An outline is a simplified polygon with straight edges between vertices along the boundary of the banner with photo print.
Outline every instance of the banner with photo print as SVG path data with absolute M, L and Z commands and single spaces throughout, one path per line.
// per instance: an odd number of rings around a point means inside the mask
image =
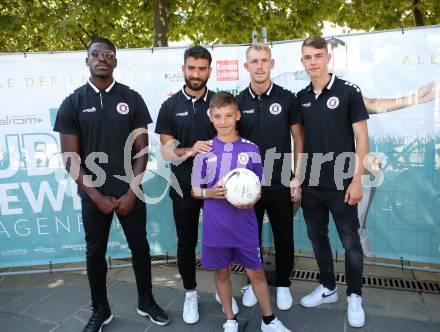
M 330 71 L 361 88 L 369 114 L 370 151 L 378 153 L 378 158 L 372 161 L 384 176 L 379 187 L 365 187 L 363 200 L 359 205 L 360 232 L 365 255 L 440 264 L 440 26 L 402 30 L 389 31 L 336 37 L 330 40 L 331 61 Z M 52 129 L 58 108 L 64 98 L 79 86 L 86 83 L 89 75 L 85 62 L 86 51 L 18 54 L 0 54 L 0 95 L 3 106 L 0 111 L 0 267 L 83 261 L 85 256 L 85 246 L 80 200 L 76 193 L 76 185 L 64 170 L 59 153 L 60 149 L 59 137 Z M 184 83 L 182 69 L 184 48 L 117 50 L 118 65 L 114 78 L 139 92 L 145 100 L 154 121 L 163 101 L 181 89 Z M 148 167 L 143 183 L 148 205 L 147 233 L 152 255 L 175 254 L 177 242 L 171 204 L 168 194 L 170 166 L 161 158 L 159 137 L 154 135 L 154 123 L 150 127 L 150 151 Z M 208 47 L 213 56 L 212 71 L 208 86 L 213 91 L 227 90 L 235 95 L 249 85 L 249 73 L 244 69 L 246 45 Z M 301 41 L 275 43 L 271 45 L 275 66 L 272 72 L 273 82 L 296 92 L 310 83 L 301 63 Z M 114 258 L 130 257 L 130 253 L 121 227 L 115 217 L 109 242 L 108 255 Z M 301 210 L 295 214 L 294 234 L 296 249 L 311 250 Z M 333 250 L 343 251 L 334 226 L 329 226 Z M 263 233 L 263 246 L 274 245 L 267 221 Z

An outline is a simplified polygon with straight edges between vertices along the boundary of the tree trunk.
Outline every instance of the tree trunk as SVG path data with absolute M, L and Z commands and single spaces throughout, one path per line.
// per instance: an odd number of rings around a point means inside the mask
M 154 25 L 155 34 L 154 35 L 154 47 L 164 47 L 168 46 L 168 17 L 167 12 L 168 0 L 153 0 Z
M 424 20 L 423 13 L 419 10 L 418 5 L 419 7 L 420 0 L 413 0 L 412 3 L 412 9 L 414 21 L 415 26 L 423 26 L 425 25 Z

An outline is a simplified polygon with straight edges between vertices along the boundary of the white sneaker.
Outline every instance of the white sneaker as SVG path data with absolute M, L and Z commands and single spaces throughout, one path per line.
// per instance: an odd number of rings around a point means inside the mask
M 252 288 L 252 285 L 250 284 L 247 285 L 242 288 L 243 297 L 242 295 L 242 302 L 243 306 L 250 307 L 254 306 L 257 302 L 257 298 L 256 298 Z
M 234 315 L 237 315 L 239 311 L 238 305 L 234 297 L 232 297 L 232 311 Z M 221 301 L 221 300 L 217 292 L 216 291 L 215 297 L 216 301 L 220 304 L 222 304 Z M 224 314 L 224 309 L 222 305 L 222 310 Z
M 362 307 L 362 297 L 356 294 L 352 293 L 351 295 L 347 297 L 348 306 L 347 309 L 347 317 L 349 325 L 353 327 L 363 327 L 365 324 L 365 315 L 364 311 Z
M 183 318 L 184 322 L 188 324 L 192 324 L 196 323 L 199 319 L 198 304 L 198 298 L 197 291 L 193 291 L 189 292 L 186 292 L 185 303 L 184 301 L 183 312 Z
M 225 332 L 238 332 L 239 325 L 237 321 L 235 320 L 227 320 L 225 324 L 223 325 L 224 331 Z
M 315 290 L 301 299 L 300 304 L 304 307 L 315 307 L 320 305 L 324 303 L 333 303 L 338 301 L 338 297 L 337 288 L 336 286 L 334 290 L 330 290 L 325 287 L 321 284 L 315 289 Z
M 283 310 L 287 310 L 291 308 L 293 301 L 290 291 L 289 287 L 277 287 L 277 299 L 276 301 L 278 309 Z
M 261 331 L 264 332 L 291 332 L 291 330 L 287 329 L 282 323 L 281 321 L 276 318 L 271 322 L 272 323 L 266 325 L 264 322 L 265 321 L 262 321 L 261 326 Z

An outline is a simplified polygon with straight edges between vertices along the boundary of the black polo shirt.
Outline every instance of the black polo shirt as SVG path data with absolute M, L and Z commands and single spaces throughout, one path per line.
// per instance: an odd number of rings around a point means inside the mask
M 193 146 L 197 140 L 211 140 L 216 134 L 215 130 L 209 118 L 208 112 L 210 99 L 214 93 L 207 89 L 203 97 L 196 99 L 186 93 L 184 86 L 181 90 L 173 95 L 164 102 L 160 108 L 156 124 L 155 133 L 169 135 L 181 143 L 176 147 L 183 148 L 188 148 Z M 193 161 L 194 158 L 189 158 L 178 165 L 171 164 L 171 169 L 178 181 L 185 196 L 191 195 L 191 176 Z M 176 191 L 171 186 L 170 195 L 172 198 L 176 196 Z
M 304 185 L 316 186 L 329 189 L 346 189 L 351 182 L 354 169 L 349 171 L 349 158 L 345 159 L 345 163 L 341 162 L 344 166 L 342 171 L 335 171 L 335 163 L 340 153 L 355 152 L 355 142 L 352 124 L 369 118 L 360 89 L 354 84 L 331 75 L 331 79 L 319 95 L 315 94 L 312 83 L 298 93 L 300 105 L 299 119 L 304 123 L 305 137 L 304 152 L 308 154 L 305 182 Z M 320 174 L 319 178 L 310 179 L 313 154 L 321 154 L 333 153 L 331 160 L 323 163 L 320 170 L 316 168 L 315 174 Z M 319 166 L 318 156 L 315 155 L 314 168 Z M 342 177 L 346 177 L 340 172 L 348 172 L 350 177 L 342 181 Z
M 272 83 L 268 90 L 259 96 L 249 87 L 239 93 L 236 98 L 241 112 L 241 118 L 239 122 L 239 130 L 240 136 L 254 142 L 259 148 L 264 162 L 265 190 L 277 189 L 283 186 L 281 180 L 283 171 L 283 177 L 287 180 L 284 186 L 288 186 L 288 182 L 291 176 L 291 155 L 283 155 L 286 153 L 292 154 L 291 139 L 291 126 L 299 121 L 295 115 L 298 111 L 298 100 L 294 93 L 277 85 Z M 267 150 L 275 148 L 278 159 L 273 159 L 273 165 L 268 157 L 266 160 Z M 270 182 L 271 186 L 267 186 Z
M 58 111 L 54 127 L 54 131 L 61 133 L 79 136 L 80 142 L 80 151 L 81 163 L 87 174 L 92 175 L 92 179 L 96 180 L 96 174 L 87 168 L 85 161 L 89 154 L 95 152 L 105 152 L 109 158 L 107 162 L 95 160 L 96 164 L 103 169 L 106 175 L 105 183 L 96 188 L 103 194 L 119 197 L 128 190 L 129 184 L 113 176 L 116 175 L 126 175 L 124 167 L 124 147 L 129 134 L 136 128 L 147 128 L 148 124 L 152 122 L 149 112 L 142 98 L 138 93 L 126 86 L 115 81 L 105 90 L 101 91 L 89 82 L 77 89 L 63 101 Z M 80 195 L 86 196 L 80 189 Z

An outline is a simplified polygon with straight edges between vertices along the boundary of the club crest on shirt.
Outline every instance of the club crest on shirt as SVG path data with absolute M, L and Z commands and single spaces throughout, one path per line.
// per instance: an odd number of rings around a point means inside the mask
M 270 105 L 269 109 L 270 113 L 274 115 L 278 115 L 282 110 L 282 106 L 278 103 L 274 103 Z
M 122 102 L 117 104 L 116 109 L 118 113 L 123 115 L 128 114 L 129 110 L 129 107 L 127 103 Z
M 336 109 L 339 105 L 339 101 L 338 97 L 334 96 L 332 97 L 330 97 L 327 101 L 327 107 L 330 109 Z
M 247 165 L 248 161 L 249 161 L 249 157 L 247 153 L 243 152 L 242 152 L 238 154 L 238 161 L 243 165 Z

